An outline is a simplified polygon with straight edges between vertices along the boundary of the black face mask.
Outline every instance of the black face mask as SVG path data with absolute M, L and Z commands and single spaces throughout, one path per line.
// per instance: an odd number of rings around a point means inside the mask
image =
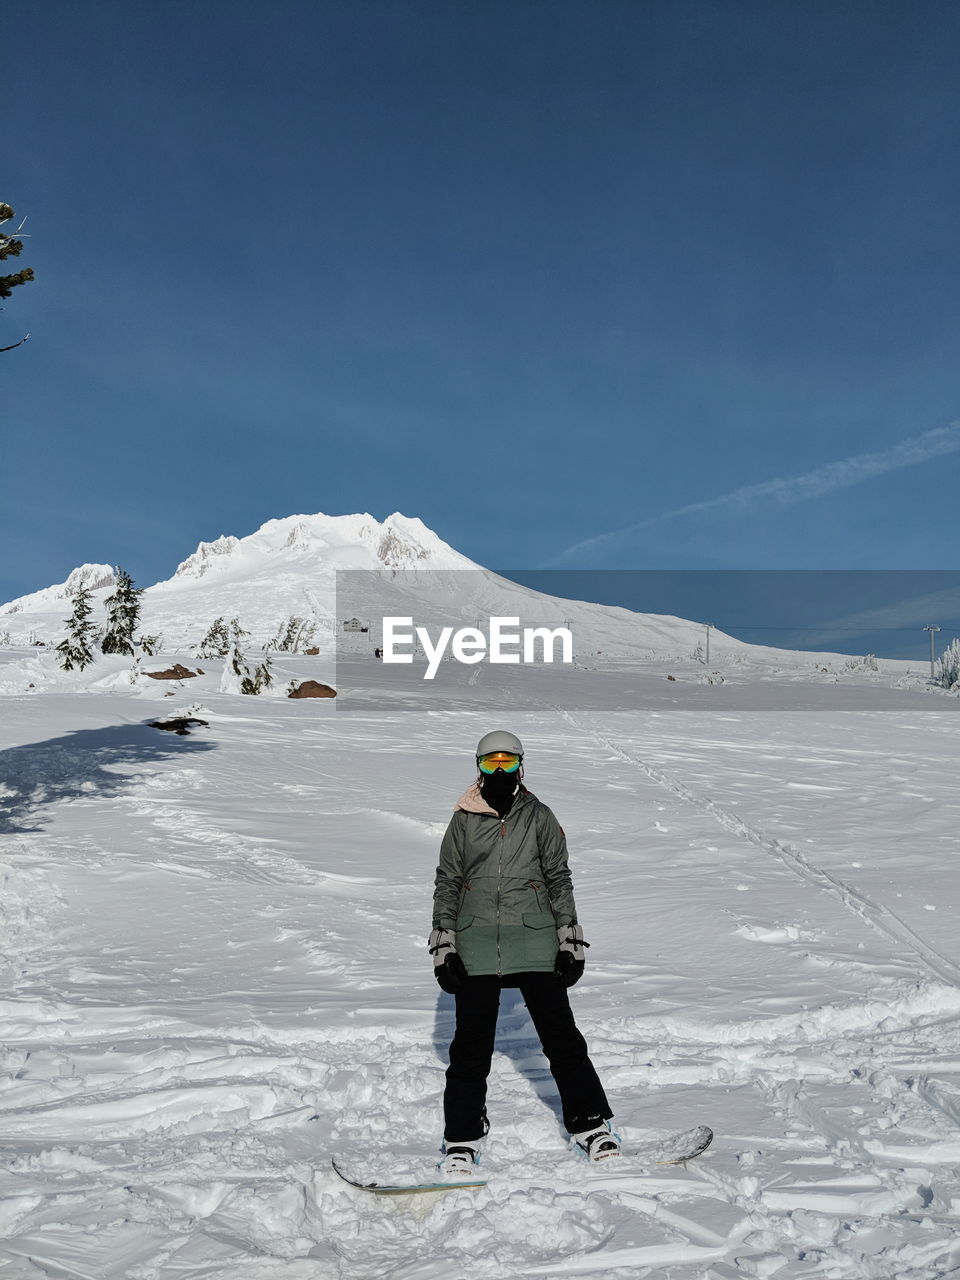
M 479 787 L 483 798 L 502 818 L 510 809 L 519 786 L 519 770 L 508 774 L 498 769 L 492 774 L 481 773 Z

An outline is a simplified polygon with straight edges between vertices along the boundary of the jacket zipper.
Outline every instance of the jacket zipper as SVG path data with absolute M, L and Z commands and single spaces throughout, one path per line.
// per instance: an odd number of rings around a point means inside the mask
M 505 836 L 505 819 L 501 817 L 500 822 L 500 841 L 498 855 L 497 913 L 497 975 L 502 977 L 501 968 L 501 904 L 502 872 L 502 863 L 503 843 Z
M 530 885 L 534 892 L 537 903 L 538 910 L 542 912 L 543 910 L 538 890 L 539 890 L 539 884 L 534 881 L 529 881 Z

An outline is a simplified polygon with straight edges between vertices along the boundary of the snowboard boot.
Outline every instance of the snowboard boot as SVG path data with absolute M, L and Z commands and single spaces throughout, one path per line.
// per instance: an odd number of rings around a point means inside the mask
M 480 1163 L 482 1138 L 464 1142 L 444 1141 L 444 1158 L 437 1167 L 445 1177 L 454 1178 L 477 1176 L 477 1167 Z
M 590 1161 L 595 1162 L 620 1155 L 621 1147 L 619 1135 L 613 1132 L 608 1121 L 604 1121 L 601 1126 L 573 1135 L 574 1140 L 582 1152 Z

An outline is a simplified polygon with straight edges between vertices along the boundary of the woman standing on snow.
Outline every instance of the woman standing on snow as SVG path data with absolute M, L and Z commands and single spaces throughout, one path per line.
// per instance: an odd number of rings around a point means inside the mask
M 499 729 L 484 736 L 477 746 L 478 779 L 458 801 L 442 842 L 436 878 L 430 948 L 439 985 L 456 997 L 456 1025 L 444 1095 L 445 1173 L 458 1176 L 478 1163 L 483 1138 L 489 1128 L 485 1105 L 487 1079 L 491 1065 L 501 988 L 518 987 L 536 1029 L 561 1098 L 565 1128 L 593 1161 L 619 1154 L 619 1141 L 607 1122 L 613 1115 L 569 1006 L 567 991 L 583 974 L 585 941 L 577 921 L 564 834 L 555 817 L 522 783 L 523 746 L 515 735 Z

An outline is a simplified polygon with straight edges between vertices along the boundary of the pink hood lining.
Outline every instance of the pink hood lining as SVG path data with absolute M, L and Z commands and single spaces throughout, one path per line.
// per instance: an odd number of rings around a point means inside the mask
M 459 798 L 454 806 L 454 810 L 460 809 L 468 812 L 486 814 L 498 816 L 495 810 L 488 805 L 481 795 L 478 783 L 474 782 Z

